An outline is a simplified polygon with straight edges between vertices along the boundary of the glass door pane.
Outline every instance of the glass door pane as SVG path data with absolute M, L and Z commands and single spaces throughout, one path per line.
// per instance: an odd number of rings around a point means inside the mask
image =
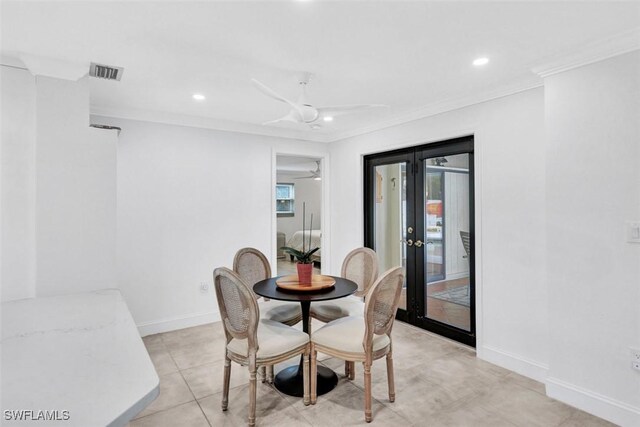
M 474 197 L 473 136 L 464 137 L 364 156 L 364 245 L 375 250 L 378 256 L 380 273 L 400 265 L 406 273 L 400 305 L 396 318 L 475 347 L 474 254 L 472 250 L 475 241 L 473 217 Z
M 399 309 L 407 311 L 407 292 L 406 283 L 407 249 L 406 243 L 407 239 L 407 161 L 389 164 L 374 166 L 375 182 L 375 203 L 373 211 L 374 217 L 374 249 L 378 255 L 379 265 L 379 272 L 381 273 L 398 266 L 402 266 L 405 271 L 405 282 Z
M 424 217 L 425 243 L 424 257 L 425 309 L 427 318 L 467 331 L 471 331 L 471 293 L 469 247 L 470 219 L 469 153 L 429 158 L 424 159 Z
M 425 176 L 425 198 L 426 202 L 425 209 L 425 248 L 426 256 L 425 258 L 426 266 L 425 270 L 427 282 L 431 282 L 444 279 L 445 275 L 444 262 L 444 241 L 443 237 L 444 223 L 443 211 L 444 205 L 444 172 L 437 170 L 430 170 L 428 167 Z

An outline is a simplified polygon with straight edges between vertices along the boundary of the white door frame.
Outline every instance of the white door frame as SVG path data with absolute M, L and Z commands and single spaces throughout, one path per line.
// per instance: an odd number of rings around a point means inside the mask
M 272 151 L 272 184 L 271 211 L 272 215 L 271 240 L 271 248 L 270 261 L 275 270 L 277 270 L 277 254 L 278 250 L 277 241 L 277 227 L 276 200 L 275 190 L 277 182 L 277 156 L 314 158 L 319 159 L 322 173 L 321 228 L 322 235 L 321 242 L 322 253 L 321 270 L 322 274 L 331 274 L 330 225 L 330 212 L 329 208 L 330 192 L 330 158 L 329 153 L 325 151 L 311 150 L 289 151 L 274 148 Z

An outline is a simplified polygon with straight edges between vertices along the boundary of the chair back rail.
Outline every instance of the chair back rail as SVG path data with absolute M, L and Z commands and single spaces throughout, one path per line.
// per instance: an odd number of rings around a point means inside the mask
M 248 345 L 249 353 L 256 353 L 258 348 L 257 337 L 257 330 L 259 318 L 259 308 L 254 294 L 247 284 L 233 271 L 225 267 L 219 267 L 214 270 L 214 287 L 227 341 L 230 342 L 232 338 L 239 339 L 248 339 Z
M 379 335 L 385 334 L 390 335 L 396 312 L 398 308 L 404 279 L 403 269 L 400 267 L 396 267 L 384 272 L 371 287 L 365 299 L 365 334 L 363 344 L 366 353 L 369 353 L 372 347 L 373 337 L 374 334 Z
M 353 250 L 347 254 L 343 262 L 341 272 L 342 277 L 353 281 L 358 285 L 358 289 L 353 295 L 361 297 L 365 297 L 369 289 L 376 280 L 378 276 L 378 260 L 377 255 L 371 248 L 362 247 Z
M 267 279 L 271 277 L 271 269 L 269 261 L 263 253 L 257 249 L 248 247 L 238 250 L 233 261 L 233 271 L 251 288 L 259 281 Z M 255 299 L 260 298 L 254 294 Z

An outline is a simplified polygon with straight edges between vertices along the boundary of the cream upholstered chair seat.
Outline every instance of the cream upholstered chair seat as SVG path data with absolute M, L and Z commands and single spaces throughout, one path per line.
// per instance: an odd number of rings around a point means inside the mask
M 327 322 L 349 316 L 364 316 L 364 304 L 362 299 L 356 296 L 351 295 L 351 296 L 333 301 L 330 303 L 313 303 L 312 308 L 314 317 L 321 321 Z
M 258 324 L 257 329 L 257 339 L 259 343 L 259 347 L 256 354 L 257 361 L 270 359 L 281 354 L 287 353 L 306 344 L 309 340 L 309 335 L 291 327 L 275 321 L 265 319 L 261 319 Z M 248 357 L 248 340 L 233 338 L 227 345 L 228 350 L 238 355 Z
M 259 302 L 260 315 L 261 319 L 270 320 L 288 325 L 296 325 L 302 318 L 302 313 L 300 304 L 295 302 L 291 302 L 272 300 L 264 301 Z
M 355 316 L 337 319 L 325 325 L 313 333 L 312 339 L 315 344 L 327 347 L 351 354 L 365 355 L 363 344 L 365 333 L 366 324 L 363 316 Z M 373 334 L 372 348 L 373 352 L 379 351 L 388 346 L 391 342 L 389 338 L 386 334 L 378 335 Z

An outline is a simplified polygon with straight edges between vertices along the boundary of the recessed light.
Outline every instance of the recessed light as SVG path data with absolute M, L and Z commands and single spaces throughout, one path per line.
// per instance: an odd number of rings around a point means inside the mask
M 193 99 L 200 101 L 205 100 L 205 96 L 203 94 L 195 93 L 197 94 L 193 94 Z
M 485 65 L 489 63 L 489 59 L 485 57 L 481 57 L 474 60 L 473 63 L 474 66 L 481 66 Z
M 333 121 L 333 117 L 330 116 L 326 116 L 322 119 L 326 122 L 330 122 Z

